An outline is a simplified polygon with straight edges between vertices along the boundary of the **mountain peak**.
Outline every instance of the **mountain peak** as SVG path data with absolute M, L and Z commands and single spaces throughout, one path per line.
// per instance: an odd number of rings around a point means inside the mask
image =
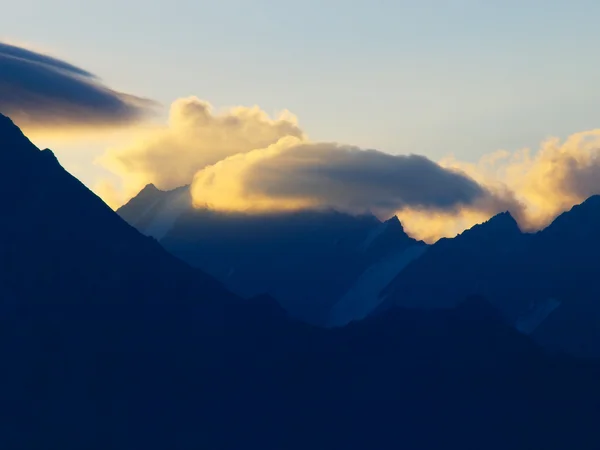
M 17 125 L 8 117 L 0 113 L 0 157 L 4 160 L 10 158 L 10 162 L 26 155 L 34 155 L 39 152 L 39 151 L 23 133 Z
M 497 214 L 481 224 L 475 226 L 463 234 L 477 230 L 480 232 L 484 230 L 487 233 L 499 234 L 514 233 L 522 234 L 517 222 L 511 214 L 510 212 L 506 211 Z
M 494 216 L 487 221 L 487 223 L 501 224 L 505 225 L 514 226 L 518 226 L 516 221 L 509 211 L 505 211 L 500 213 L 499 213 Z
M 9 117 L 4 115 L 0 113 L 0 136 L 4 136 L 17 135 L 25 137 L 19 128 Z
M 395 214 L 394 216 L 384 222 L 388 224 L 388 226 L 391 226 L 403 228 L 401 223 L 399 219 Z
M 0 126 L 2 126 L 6 124 L 9 124 L 13 126 L 16 126 L 9 117 L 4 115 L 1 112 L 0 114 Z
M 138 194 L 138 195 L 146 193 L 153 193 L 161 191 L 152 183 L 148 183 Z
M 384 222 L 387 231 L 389 231 L 393 232 L 397 234 L 400 234 L 408 236 L 405 231 L 401 222 L 398 217 L 395 215 L 394 216 Z

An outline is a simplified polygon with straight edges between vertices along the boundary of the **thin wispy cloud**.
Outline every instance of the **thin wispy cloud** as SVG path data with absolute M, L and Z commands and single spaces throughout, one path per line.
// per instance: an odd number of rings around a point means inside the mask
M 112 127 L 127 125 L 140 121 L 153 111 L 155 103 L 147 99 L 116 91 L 104 85 L 94 74 L 62 60 L 28 49 L 0 42 L 0 112 L 10 116 L 16 123 L 29 129 L 49 129 L 53 127 L 79 128 Z

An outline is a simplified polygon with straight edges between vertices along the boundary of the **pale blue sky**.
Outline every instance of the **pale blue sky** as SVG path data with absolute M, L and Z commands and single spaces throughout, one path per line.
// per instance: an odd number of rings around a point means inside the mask
M 115 89 L 155 99 L 166 105 L 178 97 L 197 95 L 218 107 L 257 104 L 271 114 L 287 108 L 299 117 L 300 124 L 312 139 L 337 141 L 397 153 L 420 153 L 436 160 L 450 153 L 468 161 L 495 150 L 533 146 L 550 135 L 560 136 L 600 126 L 600 73 L 598 20 L 600 16 L 600 2 L 589 0 L 562 1 L 508 0 L 485 1 L 463 0 L 380 1 L 194 0 L 147 1 L 135 0 L 0 0 L 0 38 L 45 50 L 94 73 Z

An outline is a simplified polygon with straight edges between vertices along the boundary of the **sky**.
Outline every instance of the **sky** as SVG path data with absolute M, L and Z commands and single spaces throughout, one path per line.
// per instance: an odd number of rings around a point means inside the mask
M 193 96 L 213 105 L 215 116 L 231 107 L 256 105 L 273 120 L 283 111 L 292 112 L 303 135 L 313 142 L 331 142 L 398 155 L 418 154 L 464 171 L 479 182 L 489 176 L 473 166 L 502 149 L 514 155 L 528 147 L 536 153 L 550 136 L 565 139 L 574 134 L 596 129 L 600 123 L 600 61 L 595 56 L 600 40 L 596 30 L 600 4 L 595 1 L 477 1 L 471 0 L 375 1 L 346 0 L 294 1 L 238 0 L 200 1 L 32 0 L 0 1 L 0 24 L 0 41 L 61 59 L 97 76 L 103 84 L 118 92 L 155 101 L 153 121 L 166 123 L 172 102 Z M 140 140 L 138 129 L 134 138 L 122 130 L 117 133 L 54 133 L 50 125 L 29 132 L 40 147 L 51 146 L 64 166 L 92 188 L 124 177 L 100 163 L 108 149 L 131 146 Z M 415 213 L 421 204 L 393 204 Z M 414 223 L 433 220 L 429 212 Z M 486 205 L 484 216 L 491 211 Z

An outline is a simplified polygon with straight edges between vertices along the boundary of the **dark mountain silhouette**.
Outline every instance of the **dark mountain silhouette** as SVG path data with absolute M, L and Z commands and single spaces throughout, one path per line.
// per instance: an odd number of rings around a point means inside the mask
M 483 299 L 471 298 L 454 309 L 431 311 L 395 309 L 342 328 L 324 329 L 290 320 L 272 297 L 262 295 L 242 302 L 208 276 L 169 255 L 152 239 L 140 235 L 62 168 L 50 152 L 37 150 L 8 119 L 0 116 L 0 191 L 4 207 L 0 241 L 1 275 L 0 354 L 0 442 L 3 449 L 251 449 L 389 449 L 474 448 L 497 449 L 598 449 L 599 368 L 595 363 L 545 355 L 528 337 L 505 325 L 500 314 Z
M 524 248 L 527 236 L 520 231 L 516 222 L 509 213 L 501 213 L 482 224 L 476 226 L 451 239 L 441 239 L 431 247 L 423 257 L 409 265 L 381 294 L 386 300 L 380 309 L 384 309 L 391 304 L 399 304 L 406 307 L 431 308 L 454 307 L 468 295 L 483 295 L 493 303 L 497 297 L 501 303 L 496 306 L 505 314 L 508 308 L 505 296 L 503 278 L 514 272 Z
M 600 196 L 593 196 L 581 204 L 562 214 L 549 226 L 534 236 L 531 245 L 531 257 L 527 262 L 536 268 L 531 279 L 539 285 L 544 286 L 546 298 L 555 299 L 557 307 L 534 331 L 533 336 L 548 347 L 580 355 L 600 357 L 600 287 L 598 281 L 600 277 L 600 265 L 597 258 L 600 253 L 600 237 L 597 232 L 600 228 Z
M 315 324 L 344 324 L 351 320 L 364 317 L 377 305 L 379 291 L 411 260 L 421 255 L 426 247 L 424 243 L 416 241 L 407 236 L 396 217 L 382 223 L 372 215 L 356 217 L 331 210 L 260 214 L 223 213 L 202 209 L 193 209 L 187 187 L 165 192 L 149 185 L 118 211 L 123 218 L 142 232 L 160 239 L 161 244 L 176 256 L 216 277 L 244 298 L 268 292 L 293 316 Z
M 588 356 L 600 356 L 600 286 L 597 282 L 600 272 L 597 260 L 600 249 L 600 237 L 596 231 L 600 226 L 600 197 L 595 196 L 559 216 L 548 228 L 533 234 L 522 233 L 508 213 L 500 214 L 484 224 L 476 226 L 453 239 L 443 239 L 431 247 L 425 255 L 402 271 L 382 293 L 385 300 L 380 306 L 379 312 L 392 305 L 421 308 L 452 307 L 468 295 L 481 294 L 500 310 L 507 321 L 526 333 L 531 334 L 547 348 Z
M 117 216 L 95 195 L 62 168 L 50 150 L 40 151 L 24 137 L 20 130 L 5 117 L 0 116 L 0 189 L 4 194 L 3 215 L 7 219 L 0 221 L 0 234 L 3 238 L 0 265 L 1 286 L 17 300 L 53 298 L 64 303 L 80 302 L 83 297 L 88 304 L 98 302 L 131 303 L 133 299 L 149 302 L 170 302 L 174 289 L 179 293 L 173 301 L 193 302 L 197 306 L 236 299 L 211 277 L 191 268 L 165 251 L 155 240 L 142 235 Z

